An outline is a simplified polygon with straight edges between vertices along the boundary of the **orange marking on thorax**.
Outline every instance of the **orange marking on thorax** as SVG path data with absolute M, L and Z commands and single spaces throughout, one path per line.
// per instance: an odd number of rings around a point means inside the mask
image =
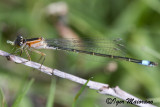
M 29 41 L 26 42 L 26 43 L 30 48 L 33 44 L 38 43 L 42 41 L 42 38 L 38 38 L 37 40 Z

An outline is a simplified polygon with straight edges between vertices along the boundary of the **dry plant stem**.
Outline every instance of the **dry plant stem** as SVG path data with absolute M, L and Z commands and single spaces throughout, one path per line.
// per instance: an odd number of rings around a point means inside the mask
M 63 78 L 70 80 L 83 85 L 84 84 L 85 84 L 87 80 L 81 78 L 67 73 L 63 72 L 59 70 L 50 68 L 40 64 L 32 61 L 29 61 L 23 58 L 13 55 L 10 54 L 1 50 L 0 51 L 0 55 L 5 57 L 9 60 L 17 63 L 21 63 L 25 65 L 36 69 L 41 71 L 41 72 L 45 73 L 49 75 L 53 75 Z M 105 84 L 93 81 L 90 80 L 87 85 L 90 89 L 93 89 L 98 91 L 98 93 L 106 95 L 110 95 L 121 99 L 126 100 L 128 98 L 133 98 L 135 100 L 142 100 L 122 90 L 117 86 L 114 88 L 110 88 L 108 84 Z M 155 107 L 154 105 L 148 104 L 135 104 L 135 105 L 143 107 Z M 40 69 L 40 65 L 41 67 Z

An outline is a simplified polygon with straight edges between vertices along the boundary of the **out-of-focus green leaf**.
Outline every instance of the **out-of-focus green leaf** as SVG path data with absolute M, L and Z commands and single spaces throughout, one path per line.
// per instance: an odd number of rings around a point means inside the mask
M 56 81 L 53 79 L 52 79 L 49 93 L 46 107 L 53 107 L 54 99 L 56 86 Z
M 18 107 L 18 106 L 23 98 L 29 90 L 29 89 L 33 83 L 34 81 L 33 77 L 26 86 L 25 84 L 22 90 L 21 88 L 21 91 L 15 100 L 12 106 L 13 107 Z
M 79 97 L 82 93 L 90 80 L 90 79 L 93 77 L 89 78 L 86 82 L 81 88 L 76 95 L 74 99 L 74 101 L 72 105 L 72 107 L 75 107 L 77 101 Z

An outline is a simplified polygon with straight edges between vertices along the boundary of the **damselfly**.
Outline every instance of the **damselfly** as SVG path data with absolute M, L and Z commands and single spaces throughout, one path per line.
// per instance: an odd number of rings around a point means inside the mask
M 119 59 L 135 63 L 147 66 L 157 66 L 158 63 L 146 60 L 141 60 L 127 57 L 121 56 L 110 54 L 107 53 L 109 52 L 104 52 L 104 51 L 102 48 L 101 51 L 94 51 L 97 49 L 94 49 L 94 42 L 90 42 L 92 41 L 87 40 L 86 44 L 87 43 L 89 45 L 83 45 L 83 43 L 81 43 L 81 41 L 74 39 L 45 39 L 41 37 L 39 38 L 24 39 L 22 36 L 17 36 L 16 40 L 12 42 L 13 41 L 8 41 L 6 42 L 12 44 L 10 45 L 14 45 L 18 47 L 19 47 L 16 51 L 16 52 L 20 51 L 20 56 L 24 50 L 25 51 L 27 55 L 29 60 L 31 60 L 31 58 L 27 50 L 35 52 L 42 55 L 43 56 L 45 56 L 45 54 L 37 50 L 38 49 L 47 49 L 62 50 L 72 52 L 81 53 L 85 54 L 92 55 L 100 57 L 106 57 L 115 59 Z M 98 42 L 99 44 L 102 43 L 104 47 L 108 45 L 104 41 L 102 42 Z M 115 50 L 118 50 L 118 48 L 115 48 Z M 120 48 L 119 51 L 121 51 Z

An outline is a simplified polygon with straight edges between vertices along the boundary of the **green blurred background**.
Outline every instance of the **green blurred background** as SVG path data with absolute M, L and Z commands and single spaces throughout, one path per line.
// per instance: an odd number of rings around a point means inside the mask
M 159 56 L 160 36 L 160 2 L 157 0 L 83 0 L 68 0 L 64 1 L 54 0 L 1 0 L 0 3 L 0 49 L 5 51 L 11 53 L 13 47 L 6 43 L 7 40 L 13 40 L 20 34 L 27 38 L 41 37 L 48 38 L 62 38 L 66 37 L 73 38 L 82 38 L 86 37 L 91 38 L 122 38 L 124 43 L 125 43 L 127 56 L 134 58 L 151 60 L 159 63 L 160 54 Z M 86 79 L 93 77 L 92 80 L 108 84 L 112 87 L 119 86 L 120 88 L 133 95 L 144 100 L 153 98 L 152 99 L 155 105 L 159 105 L 160 99 L 160 77 L 159 66 L 155 67 L 148 67 L 123 61 L 110 61 L 103 63 L 72 58 L 72 55 L 67 52 L 59 52 L 52 50 L 41 50 L 47 54 L 44 64 L 49 67 L 61 70 Z M 33 77 L 35 80 L 29 89 L 19 105 L 19 107 L 46 107 L 50 93 L 54 98 L 53 102 L 55 107 L 70 107 L 72 104 L 77 92 L 79 91 L 82 85 L 80 85 L 71 81 L 57 77 L 52 77 L 46 75 L 21 64 L 16 64 L 7 60 L 3 57 L 0 57 L 0 86 L 5 100 L 10 107 L 13 104 L 27 83 Z M 85 90 L 81 95 L 77 102 L 77 107 L 101 107 L 112 106 L 105 103 L 106 98 L 111 96 L 101 95 L 94 90 L 87 88 Z M 31 56 L 33 61 L 37 61 L 40 56 L 33 53 Z M 53 13 L 51 14 L 47 7 L 52 3 L 53 10 L 52 8 Z M 52 92 L 48 91 L 52 88 Z M 51 83 L 52 78 L 54 82 Z M 158 98 L 158 101 L 154 100 Z M 130 104 L 125 106 L 131 106 Z

